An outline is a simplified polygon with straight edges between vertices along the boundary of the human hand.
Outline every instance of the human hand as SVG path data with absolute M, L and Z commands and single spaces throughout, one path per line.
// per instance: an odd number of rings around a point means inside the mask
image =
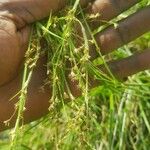
M 46 69 L 43 67 L 46 62 L 45 60 L 38 68 L 41 68 L 37 72 L 35 71 L 37 75 L 32 77 L 31 83 L 29 87 L 27 99 L 27 104 L 25 114 L 24 123 L 31 121 L 40 117 L 48 112 L 49 100 L 51 95 L 49 90 L 47 90 L 43 93 L 39 92 L 39 88 L 43 85 L 43 81 L 46 77 Z M 150 68 L 150 50 L 146 50 L 141 53 L 137 54 L 126 59 L 108 63 L 112 71 L 116 75 L 121 78 L 131 75 L 139 71 Z M 149 20 L 150 16 L 149 7 L 148 7 L 143 10 L 122 21 L 118 27 L 121 32 L 124 31 L 122 35 L 126 43 L 146 32 L 149 30 L 150 26 Z M 13 81 L 0 88 L 0 95 L 1 107 L 0 111 L 2 115 L 0 115 L 1 124 L 0 126 L 4 126 L 3 121 L 8 119 L 14 111 L 14 104 L 18 99 L 16 96 L 15 101 L 7 102 L 19 91 L 21 83 L 19 81 L 22 79 L 18 77 Z M 120 14 L 124 10 L 138 2 L 134 0 L 126 1 L 127 0 L 118 1 L 119 9 L 113 7 L 117 5 L 112 4 L 110 0 L 106 0 L 102 1 L 101 0 L 97 0 L 94 4 L 89 6 L 88 13 L 92 12 L 97 13 L 100 9 L 102 20 L 109 20 Z M 111 27 L 96 35 L 97 42 L 100 47 L 102 52 L 105 54 L 119 47 L 124 44 L 120 38 L 117 29 Z M 75 96 L 79 96 L 74 84 L 71 80 L 70 82 L 70 86 Z M 130 37 L 126 36 L 128 32 L 121 27 L 127 25 L 130 32 Z M 98 18 L 97 20 L 92 20 L 92 25 L 94 21 L 95 22 L 93 27 L 96 26 L 101 22 Z M 91 49 L 91 54 L 93 58 L 97 57 L 97 53 L 95 53 L 94 49 Z M 87 0 L 82 1 L 85 7 Z M 14 125 L 15 120 L 14 118 L 12 125 Z M 1 127 L 1 130 L 5 128 L 6 127 Z M 136 25 L 137 29 L 133 27 Z M 44 104 L 43 101 L 43 96 L 44 98 Z M 102 68 L 102 66 L 99 67 Z M 42 105 L 42 110 L 41 108 Z
M 149 31 L 150 27 L 150 18 L 149 20 L 150 14 L 150 8 L 147 7 L 124 20 L 119 22 L 118 28 L 111 26 L 101 32 L 96 34 L 95 38 L 100 49 L 101 53 L 106 54 L 112 51 L 133 40 L 143 34 Z M 23 1 L 17 0 L 14 1 L 10 0 L 2 1 L 0 6 L 2 11 L 8 10 L 7 11 L 4 16 L 12 20 L 15 24 L 17 29 L 21 29 L 26 26 L 33 22 L 41 19 L 47 16 L 52 12 L 52 13 L 56 12 L 62 8 L 66 5 L 66 0 L 44 0 L 46 1 L 40 0 L 21 0 Z M 92 20 L 89 20 L 89 24 L 92 29 L 97 28 L 101 24 L 114 18 L 124 11 L 128 9 L 139 2 L 136 0 L 124 1 L 126 0 L 118 1 L 113 2 L 109 0 L 100 1 L 100 0 L 80 0 L 82 7 L 88 7 L 86 11 L 87 14 L 100 14 L 100 16 Z M 131 66 L 134 68 L 126 68 L 123 73 L 120 71 L 119 66 L 120 60 L 117 64 L 114 63 L 117 68 L 116 72 L 114 72 L 119 78 L 123 78 L 128 75 L 135 73 L 138 71 L 143 70 L 149 68 L 144 62 L 141 57 L 136 65 L 141 64 L 141 66 Z M 93 59 L 98 56 L 96 51 L 92 47 L 90 50 L 90 54 Z M 138 57 L 136 56 L 129 59 L 135 59 Z M 141 55 L 148 56 L 146 51 L 145 54 Z M 14 58 L 14 60 L 19 60 L 18 58 Z M 134 62 L 130 60 L 130 67 L 132 62 Z M 147 59 L 144 59 L 147 63 Z M 10 67 L 13 68 L 15 67 Z M 114 68 L 116 67 L 111 67 Z

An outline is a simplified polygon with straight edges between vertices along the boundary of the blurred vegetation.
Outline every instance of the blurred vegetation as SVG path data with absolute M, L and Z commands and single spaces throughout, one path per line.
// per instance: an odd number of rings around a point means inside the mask
M 120 48 L 107 56 L 108 57 L 99 55 L 99 59 L 93 62 L 89 61 L 89 51 L 87 35 L 86 36 L 85 28 L 93 35 L 85 21 L 86 17 L 83 13 L 78 4 L 79 0 L 77 0 L 56 16 L 51 16 L 47 19 L 33 25 L 33 32 L 26 58 L 23 81 L 22 90 L 19 103 L 18 104 L 18 117 L 15 128 L 0 134 L 0 149 L 5 150 L 9 149 L 20 150 L 51 150 L 55 149 L 66 150 L 95 150 L 93 149 L 100 150 L 148 150 L 150 146 L 150 71 L 148 70 L 129 77 L 127 81 L 123 83 L 115 79 L 112 75 L 108 76 L 98 70 L 95 64 L 102 63 L 107 67 L 107 61 L 110 59 L 118 59 L 127 57 L 150 46 L 150 33 L 146 34 L 134 41 Z M 20 117 L 23 111 L 26 97 L 24 93 L 27 89 L 28 82 L 32 76 L 32 72 L 40 55 L 46 52 L 48 53 L 47 68 L 47 84 L 51 82 L 52 93 L 51 104 L 49 110 L 49 114 L 39 120 L 22 127 L 18 126 L 20 122 Z M 70 71 L 72 77 L 79 82 L 79 86 L 82 91 L 82 97 L 75 99 L 70 91 L 65 75 L 68 70 L 66 63 L 71 61 L 71 67 Z M 83 38 L 84 44 L 79 48 L 77 48 L 74 36 L 74 23 L 78 23 L 82 29 Z M 149 4 L 149 0 L 143 0 L 137 5 L 119 16 L 113 22 L 117 23 L 116 21 L 125 17 L 139 9 Z M 100 85 L 97 87 L 91 90 L 88 83 L 89 77 L 90 75 L 100 81 Z M 65 97 L 70 98 L 70 102 L 66 102 Z M 79 20 L 77 16 L 81 16 Z M 68 87 L 66 91 L 64 87 Z

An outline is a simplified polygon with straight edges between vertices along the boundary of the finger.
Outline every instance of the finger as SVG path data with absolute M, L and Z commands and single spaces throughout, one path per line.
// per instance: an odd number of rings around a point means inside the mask
M 84 8 L 88 6 L 88 4 L 90 4 L 96 0 L 80 0 L 80 4 L 82 8 Z
M 97 34 L 95 37 L 96 40 L 101 52 L 104 54 L 106 54 L 132 41 L 150 30 L 150 6 L 146 8 L 145 8 L 122 21 L 118 24 L 117 28 L 116 28 L 113 26 L 109 27 L 103 31 Z M 97 53 L 92 49 L 91 48 L 91 52 L 94 57 L 98 56 L 97 55 Z
M 18 31 L 18 35 L 20 40 L 21 45 L 20 46 L 23 53 L 23 56 L 28 47 L 30 36 L 31 31 L 31 27 L 29 26 L 27 26 Z
M 122 59 L 120 60 L 109 62 L 107 63 L 108 67 L 116 79 L 123 81 L 126 80 L 127 77 L 135 74 L 141 71 L 143 71 L 147 69 L 150 69 L 150 49 L 148 49 L 144 51 L 136 54 L 127 58 Z M 82 93 L 81 90 L 78 85 L 78 81 L 72 79 L 68 77 L 68 81 L 70 89 L 72 93 L 75 97 L 77 97 L 81 96 Z M 96 87 L 99 86 L 100 82 L 100 81 L 93 78 L 93 75 L 89 75 L 89 81 L 90 87 L 91 89 Z M 102 66 L 97 66 L 98 69 L 103 72 L 109 76 L 110 74 L 104 65 L 100 65 Z
M 124 59 L 118 60 L 111 62 L 108 63 L 108 65 L 110 69 L 110 70 L 114 75 L 117 79 L 121 79 L 122 80 L 129 76 L 130 76 L 139 72 L 142 71 L 149 69 L 150 69 L 150 49 L 146 49 L 145 51 L 138 53 L 132 56 L 128 57 Z M 108 71 L 103 67 L 105 66 L 99 66 L 100 70 L 101 69 L 108 74 Z
M 89 15 L 92 14 L 98 14 L 100 15 L 93 19 L 91 19 L 89 20 L 90 26 L 95 27 L 99 26 L 99 23 L 103 21 L 108 21 L 114 18 L 120 14 L 124 11 L 128 9 L 134 5 L 138 3 L 138 0 L 97 0 L 92 4 L 90 4 L 87 10 L 86 10 Z

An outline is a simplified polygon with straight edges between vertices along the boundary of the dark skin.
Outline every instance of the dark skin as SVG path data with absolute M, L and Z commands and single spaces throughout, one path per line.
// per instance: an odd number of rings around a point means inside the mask
M 0 78 L 0 129 L 1 131 L 7 128 L 3 122 L 11 117 L 14 111 L 14 104 L 18 101 L 18 97 L 14 98 L 13 101 L 8 101 L 20 90 L 22 76 L 20 67 L 23 61 L 23 58 L 28 45 L 29 36 L 30 32 L 30 24 L 45 17 L 49 15 L 51 10 L 54 14 L 61 9 L 66 5 L 66 1 L 64 0 L 0 0 L 0 16 L 1 23 L 0 38 L 3 40 L 0 40 L 0 73 L 1 71 Z M 150 6 L 132 15 L 128 18 L 120 22 L 118 28 L 116 29 L 112 26 L 97 34 L 95 38 L 103 54 L 106 54 L 135 39 L 150 30 Z M 49 100 L 51 96 L 50 89 L 46 86 L 43 92 L 40 87 L 43 85 L 43 81 L 46 77 L 46 70 L 45 66 L 46 62 L 46 56 L 43 56 L 39 61 L 37 66 L 35 70 L 30 84 L 28 89 L 28 93 L 26 106 L 26 110 L 24 113 L 24 123 L 27 123 L 37 119 L 47 114 L 49 105 Z M 101 20 L 108 21 L 117 16 L 122 12 L 127 9 L 139 2 L 136 0 L 116 0 L 113 2 L 110 0 L 98 0 L 91 2 L 87 2 L 87 0 L 81 0 L 81 5 L 85 8 L 85 12 L 91 14 L 96 14 L 101 12 L 101 18 L 97 18 L 94 20 L 89 20 L 89 23 L 92 29 L 103 23 Z M 108 63 L 111 70 L 116 77 L 120 79 L 123 79 L 128 76 L 136 73 L 150 68 L 150 49 L 147 49 L 128 58 Z M 76 97 L 80 95 L 80 91 L 77 87 L 75 83 L 68 79 L 69 81 L 72 92 Z M 92 47 L 90 52 L 92 59 L 96 58 L 98 56 L 94 48 Z M 15 120 L 15 116 L 10 122 L 9 128 L 14 126 Z M 100 66 L 101 70 L 104 66 Z

